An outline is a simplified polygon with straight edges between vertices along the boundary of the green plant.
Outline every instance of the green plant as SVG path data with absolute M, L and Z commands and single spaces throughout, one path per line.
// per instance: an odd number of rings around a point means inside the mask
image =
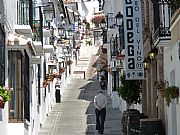
M 173 99 L 180 97 L 179 96 L 179 88 L 176 86 L 170 86 L 166 88 L 165 91 L 165 96 L 164 97 L 168 106 L 169 106 Z
M 123 74 L 120 79 L 121 79 L 121 84 L 122 84 L 118 90 L 119 95 L 127 102 L 128 107 L 130 107 L 130 105 L 134 103 L 135 104 L 140 103 L 141 99 L 140 101 L 141 87 L 141 81 L 137 80 L 126 80 L 125 78 L 125 74 Z
M 86 22 L 85 28 L 86 30 L 90 30 L 90 23 Z
M 90 46 L 92 45 L 92 39 L 88 40 L 87 39 L 86 44 Z
M 10 95 L 12 88 L 4 87 L 0 86 L 0 101 L 2 101 L 4 103 L 10 100 Z

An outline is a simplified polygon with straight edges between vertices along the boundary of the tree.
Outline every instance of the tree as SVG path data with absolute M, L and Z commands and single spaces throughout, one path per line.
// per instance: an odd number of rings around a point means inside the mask
M 118 90 L 119 95 L 127 102 L 127 106 L 129 110 L 129 107 L 133 104 L 135 104 L 140 103 L 141 99 L 140 100 L 141 90 L 141 81 L 139 80 L 126 80 L 125 78 L 125 74 L 124 74 L 120 77 L 121 81 L 121 85 L 122 84 Z

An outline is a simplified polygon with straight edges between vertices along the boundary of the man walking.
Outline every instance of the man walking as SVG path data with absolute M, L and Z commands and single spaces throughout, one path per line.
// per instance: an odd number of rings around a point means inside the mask
M 106 109 L 107 101 L 107 97 L 104 95 L 102 90 L 101 89 L 95 97 L 94 98 L 95 113 L 96 115 L 96 131 L 97 129 L 100 134 L 104 134 L 104 124 L 106 116 Z

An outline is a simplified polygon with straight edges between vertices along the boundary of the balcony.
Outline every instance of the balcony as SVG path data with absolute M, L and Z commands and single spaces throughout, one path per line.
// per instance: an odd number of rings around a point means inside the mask
M 152 37 L 152 41 L 153 39 L 154 46 L 167 46 L 171 44 L 171 33 L 168 27 L 159 27 L 155 32 L 153 36 Z

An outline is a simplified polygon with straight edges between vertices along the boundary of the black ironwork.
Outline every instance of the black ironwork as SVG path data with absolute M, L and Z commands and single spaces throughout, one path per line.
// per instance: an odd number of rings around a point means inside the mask
M 5 83 L 5 34 L 3 30 L 3 28 L 4 26 L 0 24 L 0 34 L 1 38 L 0 39 L 0 76 L 1 74 L 0 84 L 2 87 Z
M 18 8 L 16 9 L 18 10 L 17 15 L 17 24 L 24 25 L 28 25 L 29 23 L 29 0 L 19 0 L 17 4 Z
M 23 61 L 22 65 L 23 69 L 23 80 L 24 88 L 23 86 L 24 90 L 24 118 L 29 121 L 30 121 L 30 86 L 29 81 L 30 83 L 29 78 L 29 66 L 30 68 L 28 53 L 27 55 L 26 51 L 24 51 L 25 57 L 23 57 Z
M 168 37 L 163 39 L 164 40 L 169 40 L 169 38 L 171 35 L 171 33 L 169 29 L 170 27 L 170 1 L 166 0 L 167 1 L 161 0 L 157 1 L 153 1 L 154 15 L 154 27 L 155 31 L 153 35 L 152 36 L 153 43 L 159 38 L 164 37 Z M 158 9 L 160 10 L 157 10 Z
M 155 32 L 152 37 L 153 42 L 155 42 L 158 38 L 163 37 L 170 37 L 171 35 L 171 31 L 170 33 L 169 27 L 159 27 Z

